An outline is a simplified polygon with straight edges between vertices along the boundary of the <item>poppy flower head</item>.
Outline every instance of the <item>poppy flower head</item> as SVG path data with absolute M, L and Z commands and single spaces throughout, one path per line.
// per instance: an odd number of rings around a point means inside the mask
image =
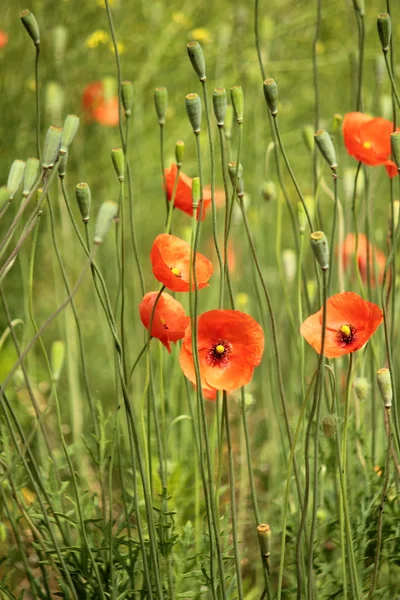
M 344 292 L 335 295 L 327 300 L 326 327 L 324 354 L 326 358 L 335 358 L 358 350 L 367 342 L 381 323 L 383 319 L 382 311 L 376 304 L 363 300 L 358 294 L 351 292 Z M 321 350 L 322 322 L 322 309 L 308 318 L 301 325 L 300 332 L 309 344 L 320 354 Z
M 169 353 L 171 353 L 170 342 L 176 342 L 183 338 L 186 329 L 191 319 L 186 315 L 183 307 L 180 303 L 167 293 L 162 293 L 158 301 L 154 313 L 151 331 L 151 336 L 160 340 L 162 344 L 166 347 Z M 149 329 L 152 311 L 155 302 L 159 292 L 149 292 L 144 297 L 139 307 L 140 317 L 142 322 L 146 329 Z
M 191 216 L 193 216 L 192 198 L 192 179 L 188 176 L 181 172 L 180 173 L 175 198 L 174 206 Z M 164 170 L 166 188 L 168 200 L 171 201 L 173 192 L 174 184 L 178 169 L 176 164 L 174 164 Z M 202 216 L 202 220 L 204 220 L 207 210 L 211 203 L 211 195 L 204 192 Z M 200 215 L 200 204 L 197 210 L 197 220 Z
M 170 290 L 178 292 L 186 292 L 190 290 L 189 280 L 190 278 L 190 244 L 173 235 L 167 234 L 160 234 L 154 241 L 150 255 L 154 277 Z M 196 280 L 198 289 L 208 286 L 208 282 L 213 272 L 212 262 L 200 253 L 196 253 Z
M 349 154 L 358 160 L 370 166 L 385 165 L 387 171 L 390 177 L 394 177 L 397 173 L 397 168 L 394 162 L 390 160 L 391 150 L 390 134 L 393 132 L 393 123 L 380 117 L 374 118 L 359 112 L 352 112 L 346 114 L 343 121 L 343 133 L 345 146 Z
M 116 126 L 119 120 L 118 107 L 119 103 L 118 96 L 114 96 L 108 97 L 105 92 L 104 82 L 100 81 L 89 83 L 85 88 L 82 97 L 82 103 L 86 116 L 89 121 L 95 121 L 104 126 Z
M 0 49 L 6 46 L 8 42 L 8 35 L 4 30 L 0 29 Z
M 251 380 L 254 369 L 261 361 L 264 347 L 264 336 L 261 326 L 250 316 L 240 311 L 234 310 L 213 310 L 205 313 L 198 318 L 198 347 L 202 388 L 206 390 L 223 390 L 230 392 L 247 384 Z M 181 367 L 186 377 L 195 384 L 196 380 L 192 348 L 192 333 L 190 324 L 185 333 L 180 355 L 180 361 Z
M 382 282 L 386 261 L 386 256 L 382 251 L 372 245 L 363 233 L 358 234 L 357 255 L 357 261 L 358 267 L 362 280 L 366 283 L 368 275 L 368 271 L 367 267 L 369 258 L 370 274 L 371 284 L 376 285 L 375 272 L 375 263 L 376 265 L 376 272 L 378 283 Z M 344 240 L 342 251 L 343 267 L 351 266 L 354 259 L 354 254 L 356 250 L 356 238 L 353 233 L 349 233 Z

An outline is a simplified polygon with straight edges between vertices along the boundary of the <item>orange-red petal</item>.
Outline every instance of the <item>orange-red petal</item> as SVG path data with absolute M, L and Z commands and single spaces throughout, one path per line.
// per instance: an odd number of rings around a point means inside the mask
M 171 296 L 164 292 L 160 297 L 157 303 L 154 313 L 151 331 L 151 335 L 159 340 L 167 349 L 171 353 L 170 342 L 175 342 L 183 338 L 186 329 L 191 319 L 185 313 L 183 306 Z M 144 326 L 148 329 L 150 325 L 151 316 L 153 307 L 159 292 L 149 292 L 144 297 L 139 307 L 140 317 Z
M 192 198 L 192 179 L 181 171 L 179 177 L 175 198 L 174 206 L 191 216 L 193 216 Z M 176 164 L 173 164 L 164 170 L 165 181 L 168 200 L 171 201 L 172 197 L 175 180 L 177 175 L 178 169 Z M 202 213 L 202 221 L 205 218 L 207 209 L 211 203 L 211 196 L 204 194 Z M 197 210 L 197 219 L 200 217 L 200 204 Z

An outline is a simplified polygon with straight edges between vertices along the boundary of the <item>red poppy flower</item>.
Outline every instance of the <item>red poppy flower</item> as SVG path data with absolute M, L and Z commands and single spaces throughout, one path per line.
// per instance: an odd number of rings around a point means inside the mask
M 212 310 L 198 317 L 198 344 L 201 380 L 202 388 L 208 390 L 225 390 L 230 392 L 247 384 L 251 380 L 254 368 L 261 362 L 264 346 L 264 336 L 261 326 L 250 316 L 240 311 L 234 310 Z M 196 379 L 192 349 L 192 335 L 190 324 L 185 332 L 180 355 L 180 364 L 185 375 L 192 383 L 196 383 Z
M 382 251 L 372 245 L 364 234 L 360 233 L 358 236 L 357 259 L 358 266 L 362 280 L 365 282 L 367 281 L 367 257 L 369 253 L 370 269 L 371 282 L 374 286 L 376 284 L 374 275 L 375 271 L 375 262 L 378 282 L 381 284 L 386 263 L 386 256 Z M 353 233 L 349 233 L 346 237 L 343 244 L 343 265 L 345 269 L 349 265 L 351 268 L 356 246 L 356 238 Z
M 180 303 L 167 293 L 162 293 L 157 303 L 153 318 L 151 333 L 152 336 L 160 340 L 167 349 L 171 353 L 170 342 L 176 342 L 183 338 L 186 329 L 191 319 L 186 315 L 183 307 Z M 143 324 L 147 329 L 149 328 L 153 307 L 159 292 L 149 292 L 144 297 L 139 307 L 140 317 Z
M 190 264 L 190 244 L 173 235 L 167 234 L 160 234 L 154 241 L 150 255 L 153 273 L 157 280 L 159 281 L 169 289 L 178 292 L 186 292 L 190 290 L 189 282 Z M 212 262 L 200 253 L 196 253 L 196 277 L 198 289 L 208 286 L 208 282 L 213 272 Z
M 118 107 L 119 103 L 118 96 L 113 96 L 109 98 L 105 98 L 104 85 L 103 81 L 97 81 L 89 84 L 85 87 L 82 97 L 82 103 L 88 120 L 95 121 L 104 126 L 116 126 L 119 120 Z
M 349 154 L 358 160 L 370 166 L 385 165 L 387 172 L 390 177 L 394 177 L 398 171 L 394 162 L 390 160 L 391 150 L 391 146 L 390 135 L 393 131 L 393 123 L 383 118 L 374 118 L 359 112 L 352 112 L 346 114 L 343 121 L 343 127 L 344 143 Z
M 381 309 L 375 304 L 364 300 L 354 292 L 343 292 L 330 297 L 327 301 L 326 330 L 324 354 L 327 358 L 335 358 L 358 350 L 368 341 L 382 321 L 383 317 Z M 322 309 L 306 319 L 301 326 L 300 332 L 309 344 L 320 354 L 321 350 L 322 318 Z
M 6 46 L 8 42 L 8 35 L 5 31 L 0 29 L 0 49 Z

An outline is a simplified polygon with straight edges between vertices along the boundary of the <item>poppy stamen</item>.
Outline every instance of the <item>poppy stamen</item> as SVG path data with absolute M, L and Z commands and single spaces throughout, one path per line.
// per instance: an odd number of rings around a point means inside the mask
M 175 267 L 173 267 L 170 269 L 172 274 L 179 278 L 182 278 L 181 273 L 179 269 Z
M 363 147 L 366 149 L 371 149 L 372 147 L 372 143 L 370 141 L 366 141 L 363 143 Z
M 337 340 L 339 344 L 348 345 L 352 343 L 356 338 L 357 329 L 353 325 L 349 324 L 343 324 L 339 329 L 337 333 Z
M 225 352 L 225 348 L 224 345 L 220 344 L 218 345 L 217 345 L 215 349 L 218 354 L 222 354 Z
M 208 364 L 212 366 L 225 366 L 229 361 L 229 355 L 231 352 L 230 344 L 224 340 L 219 340 L 211 346 L 208 352 Z

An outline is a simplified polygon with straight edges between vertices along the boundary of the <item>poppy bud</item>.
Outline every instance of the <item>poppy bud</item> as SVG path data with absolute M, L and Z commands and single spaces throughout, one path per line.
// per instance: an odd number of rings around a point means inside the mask
M 395 162 L 398 169 L 399 171 L 400 169 L 400 132 L 393 132 L 395 133 L 391 133 L 391 148 L 394 161 Z
M 50 126 L 46 134 L 44 145 L 42 165 L 43 169 L 49 169 L 53 167 L 58 158 L 61 141 L 62 133 L 62 128 L 55 126 Z
M 343 121 L 343 117 L 340 113 L 336 113 L 333 115 L 332 126 L 332 133 L 335 134 L 339 129 Z
M 244 113 L 244 99 L 242 87 L 238 85 L 239 86 L 234 86 L 230 88 L 232 106 L 235 113 L 236 119 L 238 123 L 243 123 Z
M 324 271 L 329 268 L 329 254 L 328 241 L 325 234 L 321 231 L 317 231 L 312 233 L 311 234 L 311 244 L 314 255 L 322 270 Z
M 329 134 L 324 130 L 318 130 L 314 135 L 315 142 L 322 155 L 330 167 L 332 171 L 336 171 L 337 165 L 336 156 L 334 146 L 331 138 Z
M 79 209 L 82 216 L 82 220 L 86 223 L 89 221 L 89 217 L 91 202 L 91 192 L 89 187 L 87 183 L 78 183 L 76 187 L 76 198 Z
M 370 383 L 368 381 L 365 377 L 357 377 L 354 382 L 354 392 L 357 399 L 357 400 L 361 401 L 365 401 L 368 395 L 370 387 Z
M 158 117 L 158 123 L 164 126 L 165 122 L 166 113 L 168 105 L 168 93 L 166 87 L 156 87 L 154 93 L 154 101 L 156 110 Z
M 218 127 L 223 127 L 226 113 L 227 109 L 227 99 L 226 90 L 223 88 L 215 88 L 213 94 L 213 104 L 214 112 L 217 122 Z
M 302 129 L 302 134 L 303 140 L 307 148 L 310 152 L 312 152 L 315 144 L 314 141 L 314 128 L 310 125 L 304 125 Z
M 32 12 L 31 13 L 28 9 L 24 9 L 20 14 L 21 21 L 36 46 L 39 46 L 40 42 L 40 34 L 38 25 L 36 20 Z
M 178 167 L 182 167 L 183 160 L 184 154 L 184 148 L 185 146 L 183 141 L 180 140 L 176 142 L 175 149 L 175 153 L 176 163 Z
M 192 41 L 187 44 L 187 49 L 188 55 L 193 67 L 199 78 L 202 82 L 206 81 L 205 62 L 204 55 L 200 44 L 196 41 Z
M 261 553 L 264 558 L 269 558 L 270 554 L 271 536 L 271 527 L 267 524 L 261 524 L 257 526 L 257 535 L 260 549 Z
M 111 201 L 104 201 L 100 207 L 95 224 L 95 228 L 94 243 L 100 245 L 104 240 L 104 238 L 108 231 L 113 221 L 116 217 L 118 213 L 118 205 Z
M 12 164 L 9 173 L 7 182 L 7 186 L 9 194 L 9 200 L 12 200 L 17 192 L 22 182 L 25 168 L 25 162 L 21 160 L 15 160 Z
M 60 155 L 65 155 L 67 151 L 75 136 L 79 126 L 79 119 L 76 115 L 70 114 L 65 118 L 62 134 L 61 140 Z
M 236 181 L 236 190 L 238 197 L 243 197 L 244 193 L 243 166 L 239 163 L 237 179 L 236 179 L 237 161 L 228 163 L 228 171 L 231 179 L 232 185 L 235 185 L 235 179 Z
M 227 105 L 226 113 L 225 117 L 224 130 L 225 138 L 227 139 L 231 139 L 231 132 L 233 120 L 233 109 L 232 105 Z
M 336 432 L 336 420 L 334 416 L 332 415 L 326 415 L 322 420 L 322 425 L 323 433 L 326 438 L 331 438 Z
M 357 12 L 358 12 L 360 16 L 364 16 L 365 14 L 365 7 L 364 0 L 353 0 L 354 7 L 356 11 Z
M 197 209 L 199 203 L 201 198 L 201 193 L 200 178 L 196 177 L 192 179 L 192 202 L 193 210 Z
M 51 360 L 52 382 L 58 382 L 60 377 L 64 362 L 65 354 L 65 346 L 64 342 L 58 340 L 53 342 L 51 349 Z
M 389 49 L 391 37 L 391 16 L 387 13 L 382 13 L 378 15 L 377 22 L 378 33 L 382 47 L 382 51 L 386 54 Z
M 131 81 L 126 80 L 121 82 L 121 94 L 122 102 L 126 118 L 131 116 L 131 110 L 133 102 L 133 85 Z
M 270 180 L 263 182 L 261 189 L 261 194 L 264 200 L 269 202 L 270 201 L 275 200 L 277 197 L 277 187 L 276 185 L 273 181 Z
M 35 158 L 28 158 L 26 162 L 24 173 L 23 184 L 23 196 L 28 196 L 31 190 L 39 175 L 40 169 L 40 163 L 39 159 Z
M 122 181 L 124 180 L 124 154 L 122 148 L 113 148 L 111 151 L 111 155 L 116 174 L 117 174 L 119 180 Z
M 7 186 L 1 186 L 0 189 L 0 209 L 2 208 L 5 203 L 9 201 L 9 191 Z
M 272 116 L 276 116 L 278 111 L 278 94 L 277 85 L 274 79 L 269 78 L 264 81 L 263 87 L 264 91 L 264 95 Z
M 202 113 L 201 102 L 200 97 L 195 93 L 191 93 L 186 96 L 185 103 L 188 117 L 194 132 L 197 136 L 200 132 L 201 128 L 201 117 Z
M 378 384 L 383 401 L 386 408 L 390 408 L 392 404 L 393 392 L 390 372 L 388 368 L 382 368 L 377 371 L 377 378 Z
M 60 157 L 58 169 L 58 174 L 61 179 L 65 176 L 67 166 L 68 158 L 68 152 L 66 153 Z

